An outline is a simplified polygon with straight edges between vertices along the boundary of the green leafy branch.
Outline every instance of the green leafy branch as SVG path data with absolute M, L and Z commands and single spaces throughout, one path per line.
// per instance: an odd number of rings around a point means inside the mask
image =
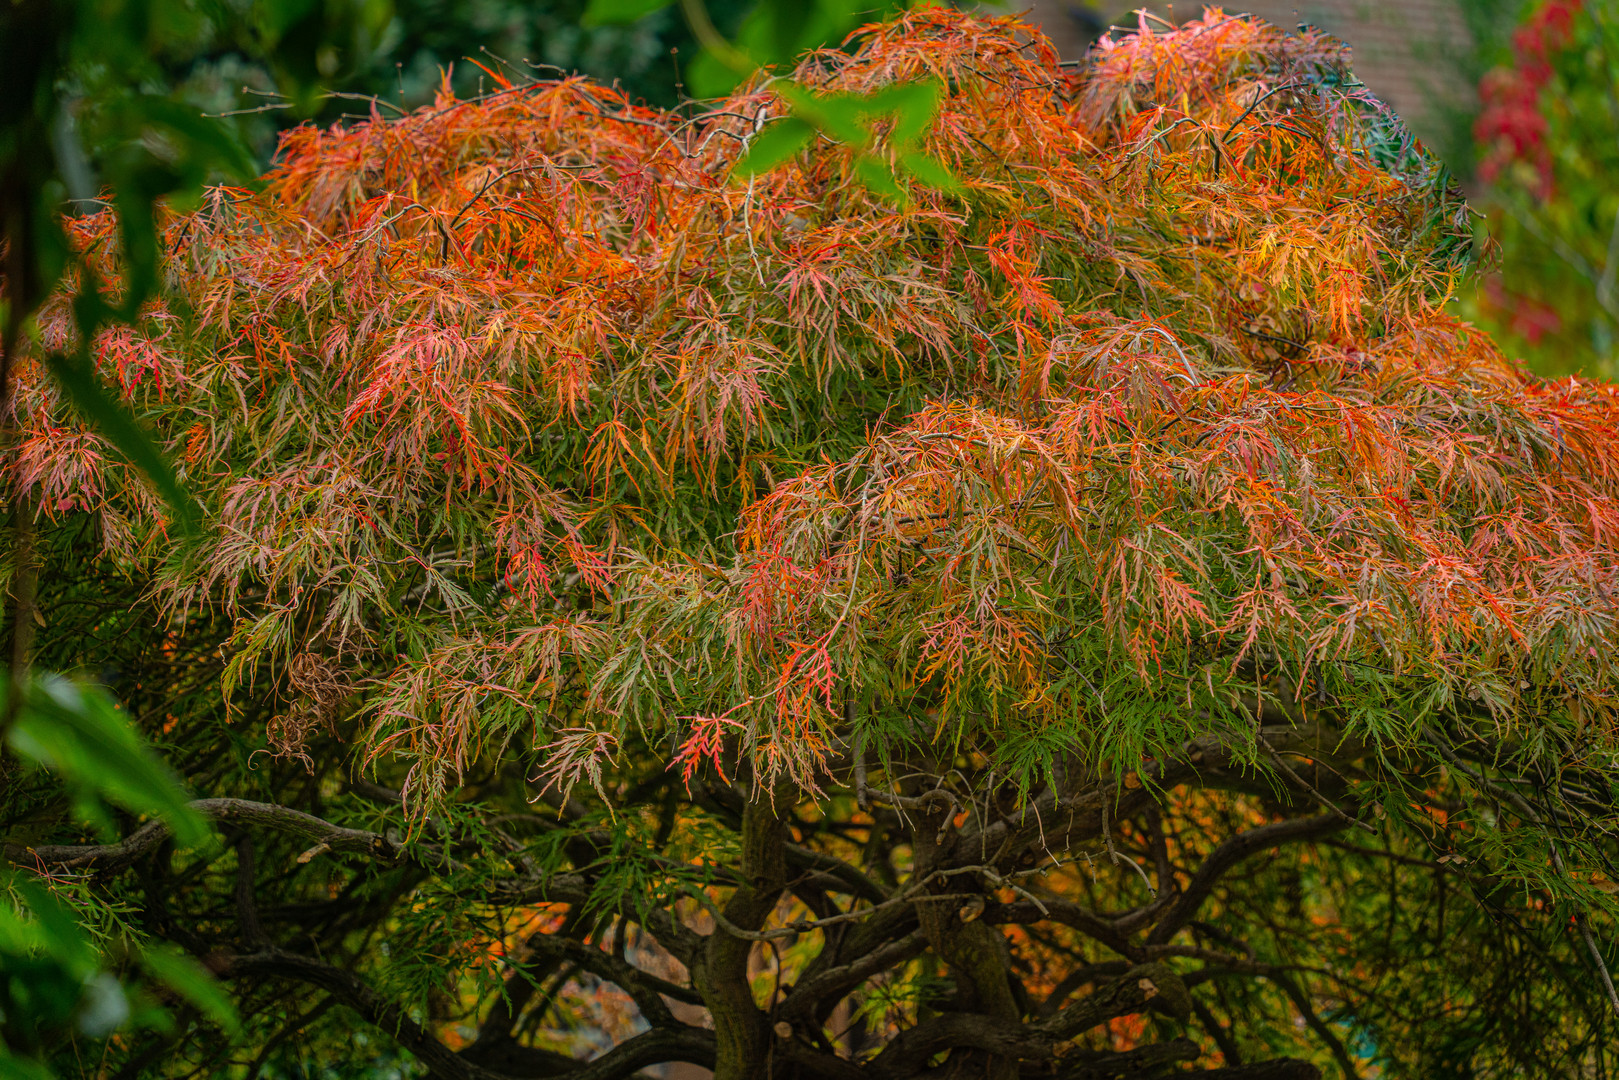
M 105 949 L 98 948 L 91 932 L 68 904 L 31 873 L 12 871 L 0 875 L 0 887 L 11 900 L 0 909 L 0 1076 L 46 1079 L 53 1074 L 35 1056 L 47 1048 L 54 1033 L 69 1029 L 99 1039 L 127 1026 L 164 1027 L 171 1023 L 167 1012 L 154 1006 L 134 1008 L 124 984 L 109 969 Z M 35 675 L 19 690 L 19 706 L 5 735 L 7 749 L 32 768 L 48 770 L 67 786 L 78 812 L 105 836 L 117 835 L 112 809 L 163 820 L 181 846 L 209 847 L 214 835 L 205 818 L 190 806 L 186 791 L 101 689 L 54 675 Z M 240 1024 L 232 1004 L 212 977 L 195 958 L 172 946 L 128 943 L 131 958 L 152 983 L 168 988 L 226 1031 L 234 1033 Z M 9 698 L 9 683 L 0 689 Z
M 751 176 L 773 169 L 803 150 L 817 135 L 824 135 L 855 149 L 855 173 L 870 189 L 903 203 L 908 199 L 894 168 L 923 184 L 949 192 L 960 187 L 955 177 L 945 165 L 917 148 L 936 114 L 941 90 L 936 82 L 924 81 L 894 85 L 869 94 L 840 93 L 819 95 L 792 81 L 774 87 L 793 111 L 757 134 L 735 169 L 739 174 Z M 879 152 L 879 123 L 889 121 L 885 140 L 893 162 Z
M 868 93 L 820 93 L 792 79 L 772 79 L 770 88 L 788 105 L 789 113 L 754 135 L 735 171 L 738 176 L 750 178 L 782 165 L 821 135 L 853 149 L 855 175 L 870 189 L 902 204 L 909 201 L 900 176 L 940 190 L 955 191 L 960 185 L 947 166 L 918 148 L 937 114 L 942 87 L 935 81 L 901 83 Z M 706 97 L 726 93 L 765 66 L 789 62 L 803 52 L 843 38 L 866 17 L 882 17 L 896 6 L 887 2 L 874 11 L 860 12 L 848 3 L 828 0 L 803 5 L 761 2 L 741 27 L 738 45 L 727 40 L 714 25 L 701 0 L 678 0 L 680 10 L 705 52 L 688 74 L 693 88 Z M 592 0 L 584 18 L 587 25 L 626 25 L 674 4 L 677 0 Z

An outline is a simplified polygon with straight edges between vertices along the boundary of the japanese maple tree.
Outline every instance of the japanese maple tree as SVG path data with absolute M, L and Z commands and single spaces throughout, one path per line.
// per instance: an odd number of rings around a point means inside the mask
M 38 779 L 9 789 L 10 852 L 118 940 L 165 938 L 203 958 L 235 996 L 245 1027 L 233 1043 L 203 1023 L 60 1053 L 115 1075 L 281 1075 L 319 1063 L 352 1072 L 403 1050 L 432 1077 L 613 1079 L 679 1061 L 740 1078 L 1312 1076 L 1604 1076 L 1617 1065 L 1614 992 L 1619 416 L 1612 386 L 1531 378 L 1444 309 L 1471 257 L 1471 223 L 1444 173 L 1350 74 L 1339 43 L 1212 11 L 1178 29 L 1107 38 L 1077 66 L 1014 22 L 925 9 L 805 59 L 793 75 L 828 110 L 866 109 L 851 139 L 772 135 L 816 104 L 764 74 L 721 104 L 665 114 L 580 79 L 534 83 L 332 130 L 296 129 L 260 190 L 222 190 L 165 223 L 166 287 L 135 330 L 107 331 L 94 345 L 101 375 L 169 448 L 203 521 L 194 531 L 72 413 L 36 365 L 17 371 L 23 446 L 6 471 L 9 501 L 37 522 L 38 664 L 100 680 L 167 752 L 223 835 L 217 848 L 179 848 L 158 820 L 98 838 Z M 109 215 L 69 223 L 104 283 L 120 269 Z M 71 289 L 38 317 L 32 355 L 71 344 Z M 926 132 L 877 106 L 892 87 L 938 98 Z M 924 187 L 903 156 L 940 162 L 955 181 Z M 765 172 L 736 167 L 761 146 L 784 160 Z

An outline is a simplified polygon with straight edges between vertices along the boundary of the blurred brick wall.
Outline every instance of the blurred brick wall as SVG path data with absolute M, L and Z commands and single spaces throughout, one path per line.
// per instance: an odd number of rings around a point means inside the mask
M 1454 5 L 1468 0 L 1249 0 L 1221 5 L 1227 14 L 1250 13 L 1291 31 L 1301 22 L 1311 23 L 1347 42 L 1353 49 L 1353 71 L 1377 94 L 1420 131 L 1433 93 L 1461 102 L 1470 98 L 1474 88 L 1462 84 L 1445 60 L 1469 45 Z M 1080 56 L 1094 31 L 1096 11 L 1112 16 L 1116 25 L 1134 26 L 1134 16 L 1123 16 L 1127 3 L 1085 3 L 1080 0 L 1032 0 L 1029 18 L 1051 37 L 1066 59 Z M 1203 4 L 1156 2 L 1136 5 L 1179 21 L 1201 14 Z

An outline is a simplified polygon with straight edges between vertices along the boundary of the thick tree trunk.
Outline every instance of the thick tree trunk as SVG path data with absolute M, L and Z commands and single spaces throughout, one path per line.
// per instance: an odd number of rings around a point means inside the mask
M 749 957 L 755 942 L 716 926 L 707 943 L 703 960 L 692 972 L 693 982 L 712 1016 L 716 1041 L 715 1080 L 749 1080 L 766 1075 L 772 1035 L 768 1019 L 754 1001 L 748 973 Z M 736 890 L 724 908 L 724 918 L 739 930 L 761 930 L 785 890 L 784 848 L 791 836 L 768 792 L 758 792 L 743 811 L 741 869 L 745 884 Z M 781 807 L 792 806 L 792 796 L 783 796 L 776 801 Z
M 956 900 L 942 899 L 916 904 L 919 926 L 934 952 L 944 961 L 956 988 L 950 1011 L 975 1014 L 1009 1025 L 1009 1030 L 1020 1024 L 1023 1015 L 1013 992 L 1007 950 L 997 930 L 973 917 L 976 913 Z M 947 830 L 953 803 L 933 811 L 916 813 L 912 839 L 919 875 L 924 875 L 947 857 L 953 840 Z M 1018 1059 L 979 1052 L 952 1055 L 953 1070 L 958 1076 L 987 1080 L 1017 1080 Z M 929 888 L 935 895 L 979 891 L 979 882 L 958 878 L 941 880 Z

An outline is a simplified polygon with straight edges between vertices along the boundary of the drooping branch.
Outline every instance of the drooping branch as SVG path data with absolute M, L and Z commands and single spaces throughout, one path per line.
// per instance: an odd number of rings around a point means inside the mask
M 1268 847 L 1311 839 L 1343 830 L 1349 825 L 1344 816 L 1336 812 L 1330 812 L 1319 816 L 1278 822 L 1242 832 L 1221 843 L 1204 861 L 1183 892 L 1176 896 L 1165 913 L 1157 921 L 1147 939 L 1149 945 L 1165 944 L 1195 917 L 1197 911 L 1224 873 L 1250 854 Z
M 480 1024 L 476 1041 L 464 1052 L 472 1059 L 481 1062 L 484 1055 L 504 1046 L 512 1041 L 514 1024 L 544 980 L 554 975 L 564 962 L 557 952 L 518 959 L 506 975 L 499 995 Z M 554 933 L 565 936 L 573 935 L 581 921 L 583 908 L 573 904 Z
M 339 826 L 293 808 L 242 799 L 219 798 L 193 800 L 189 805 L 194 810 L 217 821 L 268 829 L 313 843 L 303 858 L 311 858 L 327 852 L 360 855 L 393 864 L 406 856 L 403 844 L 379 833 Z M 173 835 L 166 822 L 152 820 L 115 845 L 50 845 L 7 851 L 14 862 L 26 864 L 34 861 L 63 869 L 92 867 L 104 870 L 121 869 L 157 848 Z
M 646 1066 L 669 1061 L 686 1061 L 710 1067 L 714 1059 L 713 1035 L 707 1031 L 682 1025 L 679 1030 L 655 1028 L 630 1039 L 586 1063 L 553 1052 L 527 1047 L 511 1047 L 501 1058 L 502 1070 L 489 1069 L 452 1050 L 352 972 L 280 949 L 269 949 L 233 958 L 225 973 L 229 977 L 266 976 L 292 979 L 320 987 L 394 1039 L 425 1065 L 436 1080 L 625 1080 Z
M 1100 943 L 1121 956 L 1135 959 L 1140 950 L 1130 943 L 1113 918 L 1099 914 L 1076 902 L 1043 897 L 1038 906 L 1032 901 L 1018 901 L 986 908 L 984 919 L 994 924 L 1025 924 L 1049 919 L 1069 927 Z
M 1149 1006 L 1183 1020 L 1190 1014 L 1190 999 L 1181 980 L 1172 969 L 1162 963 L 1149 963 L 1129 970 L 1123 976 L 1101 986 L 1094 992 L 1065 1007 L 1038 1025 L 1038 1030 L 1056 1042 L 1070 1039 L 1116 1017 L 1136 1013 Z
M 1120 1053 L 1097 1055 L 1058 1074 L 1062 1080 L 1112 1080 L 1117 1077 L 1156 1076 L 1168 1065 L 1195 1060 L 1202 1054 L 1196 1043 L 1183 1037 L 1160 1043 L 1153 1043 Z
M 1056 1058 L 1059 1045 L 1116 1017 L 1139 1013 L 1151 1007 L 1184 1019 L 1189 1012 L 1189 999 L 1178 977 L 1164 964 L 1149 964 L 1136 967 L 1047 1019 L 1033 1024 L 1009 1024 L 983 1013 L 950 1012 L 922 1021 L 896 1036 L 872 1062 L 872 1070 L 880 1075 L 902 1076 L 918 1071 L 939 1051 L 963 1047 L 1024 1061 L 1048 1061 Z
M 352 972 L 280 949 L 273 948 L 233 958 L 224 973 L 226 977 L 237 978 L 253 976 L 287 978 L 319 987 L 332 995 L 378 1029 L 387 1033 L 425 1065 L 436 1080 L 502 1080 L 502 1075 L 483 1069 L 457 1054 Z M 560 1075 L 571 1060 L 554 1054 L 556 1069 L 534 1076 Z
M 1241 762 L 1232 745 L 1218 737 L 1206 735 L 1185 740 L 1174 757 L 1155 763 L 1145 771 L 1148 782 L 1133 788 L 1122 787 L 1122 778 L 1102 776 L 1063 792 L 1049 787 L 1014 812 L 993 817 L 977 828 L 970 825 L 958 834 L 953 851 L 991 852 L 994 860 L 1005 866 L 1031 851 L 1061 854 L 1083 842 L 1104 837 L 1107 823 L 1139 814 L 1156 804 L 1155 792 L 1186 784 L 1212 789 L 1269 793 L 1269 789 L 1234 767 Z M 1312 749 L 1320 733 L 1316 726 L 1273 725 L 1262 728 L 1259 734 L 1276 750 Z
M 1359 1080 L 1360 1074 L 1339 1038 L 1315 1011 L 1305 991 L 1291 975 L 1275 971 L 1269 976 L 1280 985 L 1292 1001 L 1307 1025 L 1328 1047 L 1343 1074 L 1344 1080 Z
M 981 1050 L 1001 1058 L 1029 1061 L 1048 1061 L 1054 1056 L 1054 1043 L 1037 1032 L 979 1013 L 957 1013 L 951 1012 L 923 1021 L 896 1036 L 873 1061 L 871 1068 L 880 1075 L 905 1076 L 920 1071 L 935 1054 L 947 1049 L 966 1048 Z
M 921 931 L 914 931 L 871 950 L 844 964 L 816 971 L 806 971 L 776 1011 L 783 1021 L 790 1024 L 801 1023 L 812 1017 L 818 1022 L 841 998 L 875 975 L 908 960 L 921 953 L 927 945 Z
M 675 984 L 638 968 L 620 956 L 553 933 L 540 933 L 530 937 L 528 945 L 537 952 L 563 957 L 581 968 L 617 985 L 632 997 L 648 1022 L 654 1026 L 672 1026 L 676 1023 L 660 995 L 688 1004 L 702 1005 L 702 998 L 696 991 Z
M 1320 1080 L 1321 1072 L 1315 1065 L 1298 1059 L 1287 1058 L 1210 1070 L 1199 1070 L 1177 1074 L 1183 1079 L 1201 1078 L 1205 1080 Z

